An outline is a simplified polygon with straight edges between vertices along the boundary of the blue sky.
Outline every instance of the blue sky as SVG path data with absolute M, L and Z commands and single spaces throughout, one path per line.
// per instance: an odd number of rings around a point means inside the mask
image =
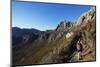
M 92 6 L 84 6 L 76 5 L 68 4 L 70 5 L 66 4 L 67 5 L 61 4 L 51 4 L 43 3 L 27 2 L 19 2 L 13 1 L 12 6 L 12 25 L 13 27 L 28 28 L 33 28 L 44 31 L 44 30 L 51 29 L 55 29 L 60 22 L 64 20 L 75 21 L 76 21 L 81 14 L 89 10 Z

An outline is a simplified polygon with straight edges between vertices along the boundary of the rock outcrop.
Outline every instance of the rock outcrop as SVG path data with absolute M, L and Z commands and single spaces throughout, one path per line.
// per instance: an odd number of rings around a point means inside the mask
M 65 20 L 63 21 L 59 24 L 58 25 L 56 29 L 56 31 L 63 31 L 68 29 L 73 26 L 73 22 L 67 21 Z

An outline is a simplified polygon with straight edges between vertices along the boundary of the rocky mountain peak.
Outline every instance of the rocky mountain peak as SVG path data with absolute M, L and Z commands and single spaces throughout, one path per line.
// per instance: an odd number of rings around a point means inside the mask
M 56 31 L 61 31 L 67 29 L 68 29 L 68 28 L 73 26 L 73 23 L 69 21 L 65 20 L 63 21 L 61 21 L 60 24 L 59 23 L 56 29 Z
M 96 13 L 95 15 L 96 11 L 96 8 L 94 7 L 93 6 L 90 10 L 82 14 L 78 19 L 76 25 L 82 25 L 84 21 L 84 24 L 88 22 L 86 21 L 92 20 L 96 19 L 95 18 Z

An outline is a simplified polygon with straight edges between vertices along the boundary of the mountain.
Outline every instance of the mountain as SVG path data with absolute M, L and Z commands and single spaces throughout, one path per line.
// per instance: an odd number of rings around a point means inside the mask
M 41 31 L 34 29 L 22 29 L 15 27 L 12 28 L 12 45 L 13 65 L 20 65 L 35 64 L 39 64 L 60 63 L 72 62 L 87 61 L 95 61 L 96 59 L 96 51 L 95 53 L 96 47 L 96 12 L 95 7 L 93 7 L 87 12 L 82 14 L 79 18 L 76 23 L 70 22 L 72 21 L 65 20 L 60 22 L 60 24 L 58 24 L 57 28 L 53 30 Z M 81 55 L 80 58 L 82 59 L 77 59 L 77 56 L 75 56 L 79 53 L 76 50 L 75 45 L 79 38 L 81 39 L 81 43 L 83 48 L 82 49 Z
M 71 27 L 73 26 L 73 22 L 68 21 L 64 20 L 65 21 L 61 21 L 60 25 L 59 23 L 56 29 L 56 31 L 59 31 L 66 30 Z
M 13 27 L 12 30 L 12 34 L 13 32 L 12 37 L 13 37 L 12 40 L 13 38 L 12 43 L 13 45 L 17 45 L 18 47 L 18 44 L 23 43 L 25 43 L 29 41 L 30 40 L 34 41 L 38 36 L 40 33 L 40 31 L 35 29 L 21 29 L 17 27 Z

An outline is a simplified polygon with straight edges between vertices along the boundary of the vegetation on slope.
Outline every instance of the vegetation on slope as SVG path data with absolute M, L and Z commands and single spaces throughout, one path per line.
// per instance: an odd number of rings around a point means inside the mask
M 95 61 L 96 59 L 95 51 L 96 45 L 96 23 L 95 19 L 96 20 L 95 16 L 96 14 L 95 7 L 91 8 L 88 12 L 85 13 L 81 16 L 80 17 L 76 24 L 72 25 L 74 24 L 69 25 L 65 23 L 66 21 L 65 22 L 60 24 L 57 28 L 57 29 L 54 30 L 49 32 L 50 33 L 43 33 L 43 35 L 39 35 L 37 39 L 33 41 L 25 43 L 20 43 L 19 45 L 22 45 L 23 44 L 23 47 L 21 47 L 19 48 L 21 49 L 17 49 L 20 47 L 15 47 L 13 49 L 13 64 L 16 65 L 20 65 L 33 64 L 54 63 L 62 63 L 71 62 L 88 61 Z M 83 47 L 81 54 L 81 58 L 80 60 L 76 58 L 77 52 L 75 48 L 75 45 L 79 38 L 81 38 L 81 42 Z M 70 37 L 67 38 L 66 36 L 71 33 L 72 33 Z M 49 34 L 48 35 L 48 36 L 45 35 Z M 68 27 L 63 27 L 66 26 Z M 41 38 L 39 37 L 42 36 Z

